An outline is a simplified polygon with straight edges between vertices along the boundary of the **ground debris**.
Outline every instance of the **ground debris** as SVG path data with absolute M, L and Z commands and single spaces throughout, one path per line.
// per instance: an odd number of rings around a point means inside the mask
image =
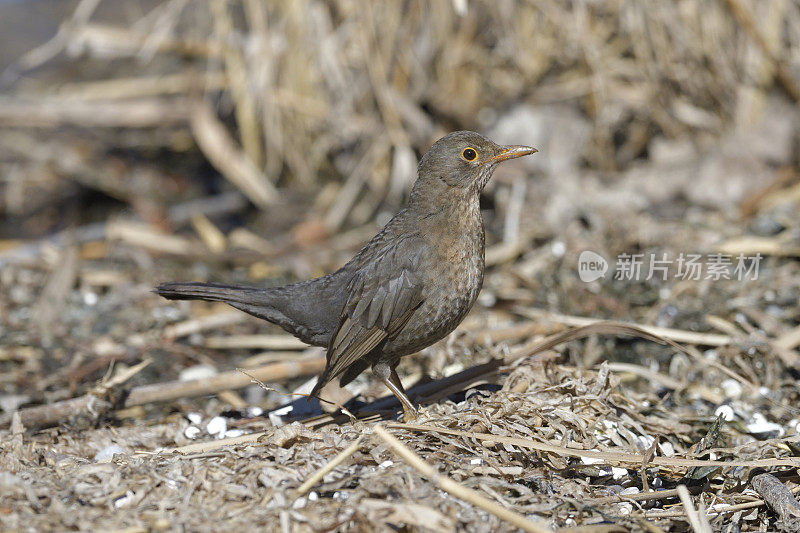
M 796 530 L 800 456 L 800 198 L 798 92 L 790 59 L 799 57 L 800 18 L 796 2 L 692 1 L 655 3 L 571 2 L 324 2 L 145 2 L 121 11 L 107 1 L 64 2 L 53 40 L 0 69 L 0 487 L 0 530 L 199 531 L 247 529 L 289 532 L 354 530 L 515 531 L 517 525 L 575 531 Z M 324 349 L 306 349 L 280 329 L 226 307 L 202 302 L 167 302 L 151 293 L 155 284 L 176 279 L 277 286 L 330 272 L 349 258 L 399 209 L 412 184 L 418 157 L 441 133 L 472 128 L 503 142 L 532 144 L 538 155 L 499 170 L 484 192 L 487 270 L 477 305 L 451 336 L 400 363 L 399 374 L 424 406 L 413 425 L 397 422 L 397 406 L 374 379 L 362 375 L 336 396 L 353 418 L 306 396 L 324 362 Z M 542 340 L 594 325 L 591 335 L 545 346 Z M 377 424 L 412 454 L 403 455 L 376 431 Z M 0 10 L 30 9 L 39 2 L 0 2 Z M 3 36 L 27 31 L 7 31 L 16 18 L 0 16 Z

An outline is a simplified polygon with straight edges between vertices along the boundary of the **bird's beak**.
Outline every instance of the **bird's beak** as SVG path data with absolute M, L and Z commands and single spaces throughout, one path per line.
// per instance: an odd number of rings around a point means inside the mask
M 538 150 L 529 146 L 517 145 L 510 145 L 508 146 L 504 146 L 501 152 L 497 155 L 484 161 L 484 164 L 494 162 L 499 162 L 511 159 L 526 156 L 538 152 Z

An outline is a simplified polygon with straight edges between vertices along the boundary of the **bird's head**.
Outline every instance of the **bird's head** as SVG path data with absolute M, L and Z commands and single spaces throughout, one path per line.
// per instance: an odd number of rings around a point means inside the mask
M 499 145 L 479 133 L 468 131 L 456 131 L 435 142 L 422 158 L 419 164 L 419 182 L 442 182 L 449 187 L 468 190 L 480 193 L 492 175 L 497 165 L 503 161 L 528 155 L 538 151 L 534 148 L 518 145 Z

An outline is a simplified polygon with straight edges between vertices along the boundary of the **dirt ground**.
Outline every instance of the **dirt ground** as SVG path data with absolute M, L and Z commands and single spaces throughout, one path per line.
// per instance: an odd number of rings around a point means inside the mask
M 111 1 L 32 5 L 54 19 L 51 44 L 8 63 L 0 81 L 0 531 L 445 531 L 800 531 L 800 111 L 798 107 L 800 7 L 790 3 L 698 2 L 644 9 L 601 2 L 589 7 L 557 2 L 501 3 L 496 11 L 472 2 L 413 3 L 407 14 L 387 2 L 362 10 L 346 2 L 296 8 L 255 2 L 137 2 L 120 11 Z M 399 404 L 367 373 L 345 388 L 325 387 L 326 404 L 305 398 L 324 364 L 324 349 L 307 347 L 278 328 L 219 304 L 165 301 L 151 291 L 157 283 L 179 279 L 273 286 L 321 275 L 342 265 L 404 203 L 420 155 L 440 135 L 457 128 L 475 129 L 500 142 L 535 145 L 540 153 L 500 166 L 484 194 L 487 270 L 482 293 L 466 320 L 449 337 L 401 362 L 400 375 L 420 409 L 420 418 L 404 424 Z M 0 20 L 28 20 L 27 7 L 0 5 Z M 315 69 L 292 67 L 313 52 Z M 707 31 L 692 24 L 702 9 Z

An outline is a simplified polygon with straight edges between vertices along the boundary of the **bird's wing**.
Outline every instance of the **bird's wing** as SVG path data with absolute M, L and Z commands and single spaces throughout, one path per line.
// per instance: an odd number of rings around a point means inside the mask
M 326 370 L 323 375 L 326 381 L 337 376 L 388 338 L 397 333 L 407 322 L 413 313 L 423 303 L 422 282 L 414 272 L 418 264 L 422 248 L 415 239 L 405 239 L 390 248 L 384 249 L 369 262 L 357 271 L 350 285 L 348 299 L 343 309 L 338 328 L 332 337 L 328 348 Z

